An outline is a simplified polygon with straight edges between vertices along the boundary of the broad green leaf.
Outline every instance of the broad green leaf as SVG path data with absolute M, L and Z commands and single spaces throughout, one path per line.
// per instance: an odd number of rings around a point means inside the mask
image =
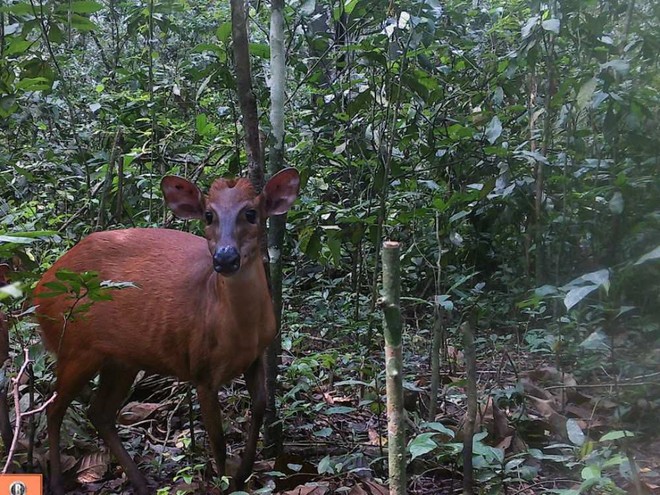
M 613 467 L 620 466 L 623 464 L 628 464 L 629 462 L 628 457 L 623 454 L 615 454 L 614 456 L 608 459 L 603 463 L 602 467 L 604 470 Z
M 337 407 L 333 407 L 326 409 L 325 413 L 329 415 L 336 414 L 346 414 L 354 411 L 355 409 L 356 408 L 345 406 L 335 406 Z
M 582 469 L 581 473 L 582 479 L 587 480 L 593 479 L 601 477 L 601 472 L 600 468 L 596 465 L 590 465 Z
M 312 432 L 314 436 L 323 438 L 328 437 L 332 434 L 333 430 L 332 428 L 326 427 L 327 428 L 323 428 L 320 430 Z
M 634 432 L 626 430 L 616 430 L 607 433 L 600 438 L 600 442 L 617 440 L 623 438 L 631 438 L 635 436 Z
M 582 348 L 590 350 L 599 351 L 606 351 L 610 349 L 609 340 L 608 336 L 600 329 L 593 332 L 584 340 L 579 344 Z
M 615 72 L 623 74 L 627 73 L 629 69 L 629 62 L 625 60 L 620 59 L 616 59 L 600 65 L 602 70 L 610 68 L 614 70 Z
M 577 106 L 579 110 L 584 109 L 591 100 L 594 92 L 597 86 L 597 78 L 592 78 L 583 84 L 578 93 L 577 98 Z
M 91 0 L 77 0 L 79 1 L 67 2 L 61 3 L 56 10 L 61 11 L 68 12 L 69 10 L 74 13 L 81 14 L 88 14 L 96 12 L 103 9 L 103 5 Z
M 200 43 L 191 50 L 196 53 L 201 53 L 207 51 L 211 51 L 222 60 L 226 54 L 224 50 L 221 46 L 215 44 L 207 43 Z
M 428 428 L 445 435 L 451 438 L 455 438 L 455 432 L 445 426 L 439 422 L 426 422 L 421 424 L 421 428 Z
M 614 214 L 619 215 L 624 212 L 624 200 L 620 191 L 616 191 L 613 195 L 609 202 L 609 207 L 610 211 Z
M 318 473 L 321 474 L 327 474 L 325 473 L 333 474 L 334 470 L 331 463 L 331 459 L 329 455 L 326 455 L 319 463 L 317 467 Z
M 23 285 L 19 282 L 14 282 L 14 283 L 0 287 L 0 300 L 8 297 L 17 298 L 21 297 L 23 293 L 22 294 L 21 285 Z
M 560 20 L 555 18 L 554 18 L 543 21 L 541 25 L 544 30 L 547 31 L 552 32 L 556 34 L 559 34 L 560 28 Z
M 530 18 L 529 18 L 525 25 L 522 27 L 521 31 L 521 35 L 523 39 L 525 39 L 530 36 L 531 33 L 534 27 L 538 24 L 539 18 L 538 16 L 534 16 Z
M 232 26 L 230 22 L 224 22 L 217 28 L 216 32 L 216 36 L 220 42 L 227 42 L 232 32 Z
M 417 436 L 409 442 L 408 446 L 408 450 L 411 455 L 411 461 L 422 455 L 426 454 L 435 450 L 439 447 L 437 443 L 431 438 L 437 433 L 424 433 Z
M 51 88 L 51 81 L 44 77 L 37 77 L 35 78 L 27 78 L 21 79 L 16 87 L 25 91 L 39 91 Z
M 588 273 L 580 277 L 581 279 L 599 286 L 604 286 L 607 291 L 609 288 L 609 269 L 603 269 L 597 271 Z
M 78 14 L 71 14 L 71 25 L 77 30 L 82 32 L 93 31 L 97 29 L 97 25 L 89 19 L 85 17 Z
M 647 261 L 655 260 L 659 258 L 660 258 L 660 246 L 657 246 L 656 248 L 640 257 L 634 264 L 634 265 L 638 265 L 643 263 Z
M 586 438 L 581 428 L 576 420 L 572 419 L 568 419 L 566 423 L 567 432 L 569 440 L 576 446 L 582 446 L 584 443 Z
M 11 24 L 5 25 L 5 36 L 13 35 L 14 34 L 18 32 L 19 32 L 21 24 L 17 23 L 13 23 Z
M 609 289 L 609 269 L 602 269 L 594 272 L 588 273 L 574 279 L 562 288 L 566 290 L 576 286 L 584 285 L 585 282 L 597 285 L 598 286 L 604 286 L 607 292 Z
M 302 14 L 307 16 L 312 15 L 316 7 L 316 1 L 314 0 L 305 0 L 302 5 L 301 9 L 299 10 L 303 13 Z
M 268 45 L 264 43 L 249 43 L 249 51 L 251 55 L 264 59 L 270 59 L 270 49 Z
M 495 115 L 491 120 L 487 126 L 485 130 L 485 135 L 487 139 L 492 146 L 495 142 L 500 136 L 502 132 L 502 125 L 500 119 Z
M 351 14 L 355 8 L 359 1 L 360 0 L 345 0 L 344 5 L 344 10 L 347 15 L 351 15 Z
M 0 12 L 5 13 L 11 13 L 19 15 L 31 14 L 34 12 L 32 5 L 28 2 L 23 3 L 17 3 L 12 5 L 0 7 Z
M 568 311 L 577 304 L 588 295 L 599 287 L 596 285 L 587 285 L 589 286 L 578 287 L 570 290 L 567 294 L 564 299 L 564 303 Z
M 196 130 L 198 135 L 203 136 L 205 133 L 205 128 L 206 130 L 208 120 L 206 114 L 202 113 L 197 116 L 196 121 Z
M 4 53 L 8 56 L 21 54 L 28 50 L 28 49 L 33 43 L 33 42 L 26 40 L 19 39 L 15 39 L 9 43 Z

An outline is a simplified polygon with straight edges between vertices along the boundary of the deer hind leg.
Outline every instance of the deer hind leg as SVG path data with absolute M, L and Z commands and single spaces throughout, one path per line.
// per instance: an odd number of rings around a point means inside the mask
M 66 411 L 71 402 L 81 390 L 97 372 L 101 364 L 96 360 L 84 355 L 78 355 L 75 360 L 64 358 L 58 359 L 55 391 L 57 395 L 47 409 L 47 427 L 49 442 L 50 474 L 50 482 L 51 492 L 55 495 L 60 495 L 64 493 L 64 485 L 62 477 L 60 453 L 60 432 L 63 419 Z
M 135 462 L 125 449 L 118 434 L 116 426 L 116 420 L 119 409 L 125 399 L 137 373 L 137 369 L 125 367 L 115 362 L 107 361 L 101 369 L 99 386 L 94 399 L 88 410 L 88 417 L 96 428 L 100 436 L 124 469 L 136 492 L 141 495 L 149 493 L 147 482 Z
M 235 479 L 236 489 L 241 490 L 252 471 L 256 453 L 256 447 L 265 412 L 267 397 L 265 374 L 265 361 L 261 355 L 250 367 L 245 373 L 246 384 L 251 398 L 251 408 L 252 416 L 250 428 L 241 462 Z

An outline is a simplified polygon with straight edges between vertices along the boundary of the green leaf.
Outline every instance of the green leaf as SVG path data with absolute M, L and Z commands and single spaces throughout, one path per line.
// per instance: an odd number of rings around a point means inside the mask
M 78 14 L 71 14 L 71 25 L 77 30 L 82 32 L 93 31 L 97 29 L 97 25 L 89 19 L 85 17 Z
M 264 59 L 270 59 L 270 49 L 268 45 L 263 43 L 249 43 L 249 51 L 251 55 Z
M 196 121 L 196 130 L 198 135 L 203 136 L 205 133 L 208 121 L 206 114 L 202 113 L 197 116 Z
M 623 74 L 627 73 L 629 69 L 629 62 L 625 60 L 621 59 L 616 59 L 605 63 L 600 66 L 602 70 L 611 68 L 613 70 L 618 73 Z
M 638 265 L 648 261 L 656 260 L 656 259 L 660 258 L 660 246 L 657 246 L 656 248 L 642 256 L 634 263 L 634 265 Z
M 323 428 L 320 430 L 312 432 L 314 436 L 324 438 L 328 437 L 332 434 L 333 430 L 332 428 L 326 427 L 327 428 Z
M 502 132 L 502 127 L 501 122 L 496 114 L 491 120 L 487 126 L 485 130 L 485 135 L 487 139 L 492 146 L 495 142 L 500 136 Z
M 595 284 L 599 286 L 607 286 L 606 289 L 610 288 L 609 287 L 609 269 L 604 269 L 588 273 L 583 275 L 573 281 L 586 281 Z
M 0 287 L 0 300 L 7 298 L 7 297 L 18 298 L 22 297 L 21 282 L 14 282 L 14 283 Z
M 34 242 L 34 240 L 30 238 L 26 237 L 12 236 L 11 234 L 6 234 L 8 235 L 0 235 L 0 243 L 4 243 L 29 244 L 33 242 Z
M 546 31 L 552 32 L 556 34 L 559 34 L 560 26 L 560 20 L 555 18 L 551 19 L 549 19 L 542 22 L 541 27 Z
M 591 100 L 594 92 L 597 86 L 597 78 L 592 78 L 583 84 L 578 93 L 577 98 L 577 106 L 579 110 L 584 109 Z
M 331 463 L 331 459 L 329 455 L 326 455 L 319 463 L 317 467 L 318 473 L 321 474 L 325 474 L 327 473 L 332 474 L 334 473 L 334 469 Z
M 11 5 L 0 8 L 0 12 L 5 13 L 11 13 L 19 15 L 32 14 L 33 10 L 32 6 L 28 3 L 17 3 L 12 5 Z
M 616 430 L 607 433 L 600 438 L 600 442 L 617 440 L 623 438 L 631 438 L 635 436 L 634 432 L 626 430 Z
M 77 0 L 69 3 L 65 2 L 61 4 L 57 7 L 57 11 L 64 12 L 68 12 L 69 10 L 74 13 L 81 14 L 88 14 L 96 12 L 103 9 L 103 5 L 91 0 Z
M 9 43 L 4 53 L 8 56 L 11 55 L 15 55 L 24 53 L 33 43 L 33 42 L 26 40 L 19 39 L 15 39 Z
M 587 285 L 589 286 L 578 287 L 570 290 L 567 294 L 564 299 L 564 303 L 566 307 L 567 311 L 569 310 L 577 304 L 588 295 L 599 287 L 595 285 Z
M 326 410 L 325 413 L 329 415 L 336 414 L 346 414 L 354 411 L 355 409 L 354 407 L 342 406 L 335 406 L 337 407 L 332 407 Z
M 529 18 L 525 25 L 522 27 L 521 31 L 521 35 L 523 39 L 525 39 L 529 37 L 533 30 L 537 25 L 539 20 L 539 16 L 534 16 L 530 18 Z
M 210 51 L 215 54 L 222 60 L 225 55 L 224 49 L 220 46 L 215 44 L 207 43 L 201 43 L 197 45 L 191 50 L 195 53 L 201 53 L 206 51 Z
M 455 432 L 445 426 L 439 422 L 426 422 L 419 425 L 423 428 L 428 428 L 445 435 L 451 438 L 455 438 Z
M 305 0 L 302 5 L 301 9 L 299 10 L 303 13 L 302 14 L 307 16 L 312 15 L 316 7 L 316 1 L 314 0 Z
M 620 191 L 615 191 L 613 195 L 609 202 L 609 207 L 610 211 L 614 214 L 619 215 L 624 212 L 624 200 Z
M 600 468 L 596 465 L 590 465 L 582 469 L 581 473 L 582 479 L 587 480 L 599 478 L 601 477 L 601 472 Z
M 439 445 L 431 438 L 437 433 L 422 433 L 414 438 L 408 445 L 408 450 L 411 455 L 411 461 L 418 457 L 426 454 L 435 450 L 439 448 Z
M 569 310 L 597 288 L 602 287 L 609 292 L 609 269 L 603 269 L 597 271 L 585 274 L 573 280 L 561 288 L 568 291 L 564 299 L 564 303 L 568 310 Z
M 566 427 L 569 440 L 575 445 L 580 446 L 584 444 L 586 438 L 581 428 L 576 420 L 572 419 L 568 419 L 566 423 Z
M 226 43 L 231 35 L 232 31 L 232 26 L 230 22 L 224 22 L 217 28 L 216 32 L 216 36 L 220 42 Z
M 349 15 L 352 13 L 359 1 L 360 0 L 345 0 L 344 5 L 344 10 L 347 15 Z

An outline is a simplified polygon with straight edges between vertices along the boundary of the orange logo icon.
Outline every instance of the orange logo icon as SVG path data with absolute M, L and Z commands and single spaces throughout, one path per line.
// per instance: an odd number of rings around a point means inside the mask
M 0 475 L 0 495 L 43 495 L 43 476 L 40 474 L 18 474 L 10 474 Z

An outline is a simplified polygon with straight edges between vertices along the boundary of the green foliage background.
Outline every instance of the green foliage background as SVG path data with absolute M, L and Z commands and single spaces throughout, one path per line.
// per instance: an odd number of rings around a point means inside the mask
M 660 4 L 652 1 L 412 1 L 352 0 L 342 3 L 309 0 L 287 2 L 288 82 L 286 160 L 304 175 L 304 193 L 289 218 L 285 351 L 303 353 L 305 331 L 317 331 L 333 342 L 316 365 L 328 370 L 341 358 L 347 377 L 377 374 L 363 358 L 376 349 L 379 245 L 386 237 L 403 242 L 404 294 L 413 354 L 428 345 L 434 301 L 448 311 L 451 331 L 465 315 L 476 315 L 483 343 L 531 349 L 579 377 L 638 376 L 653 368 L 659 326 L 660 184 L 658 180 Z M 25 290 L 63 251 L 92 230 L 162 224 L 166 216 L 157 186 L 165 173 L 192 176 L 207 185 L 215 176 L 241 174 L 244 152 L 234 83 L 228 4 L 201 0 L 136 1 L 130 0 L 7 1 L 0 9 L 0 257 L 20 265 Z M 268 9 L 265 3 L 253 3 L 250 11 L 253 75 L 263 131 L 268 135 Z M 612 421 L 625 421 L 645 387 L 626 390 Z M 305 360 L 296 369 L 305 377 Z M 657 409 L 657 394 L 649 397 Z

